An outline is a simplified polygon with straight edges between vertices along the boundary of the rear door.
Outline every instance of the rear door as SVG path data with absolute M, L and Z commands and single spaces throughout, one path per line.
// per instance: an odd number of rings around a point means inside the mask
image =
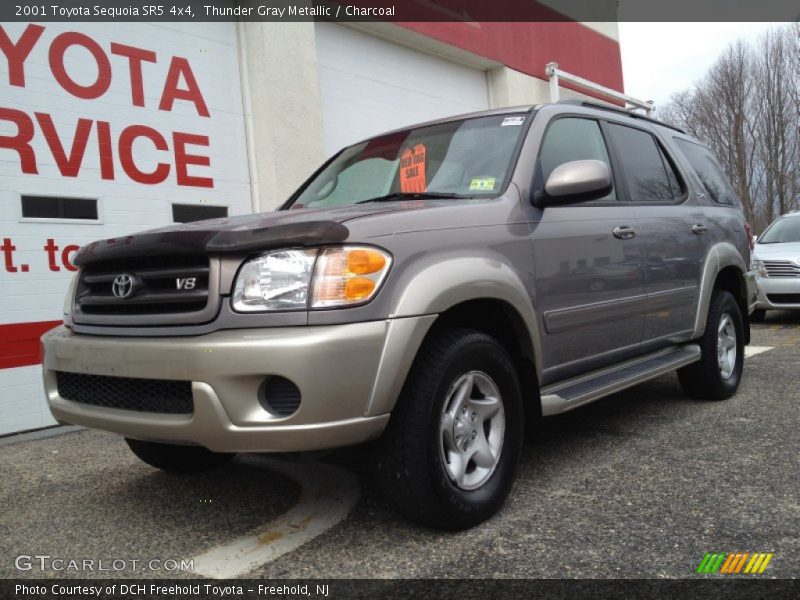
M 607 365 L 635 352 L 642 336 L 645 298 L 641 266 L 642 259 L 641 238 L 637 235 L 638 223 L 630 206 L 623 201 L 617 185 L 607 197 L 598 200 L 544 208 L 532 234 L 535 282 L 534 291 L 536 311 L 542 321 L 543 384 Z M 607 144 L 598 120 L 581 116 L 558 116 L 551 121 L 545 133 L 539 153 L 536 176 L 540 189 L 555 166 L 575 160 L 596 159 L 612 166 Z
M 647 297 L 643 343 L 656 346 L 687 337 L 694 328 L 694 315 L 703 265 L 709 248 L 708 221 L 700 199 L 694 194 L 689 194 L 688 186 L 681 176 L 674 159 L 649 129 L 607 121 L 606 128 L 621 167 L 622 183 L 639 223 L 644 254 L 645 289 Z
M 742 254 L 747 258 L 750 246 L 749 235 L 745 230 L 745 223 L 740 200 L 736 196 L 725 174 L 709 149 L 697 142 L 675 136 L 673 141 L 678 153 L 686 158 L 691 168 L 688 172 L 689 178 L 695 180 L 696 196 L 703 205 L 703 210 L 706 216 L 705 222 L 708 229 L 705 235 L 705 241 L 709 247 L 721 242 L 733 243 Z

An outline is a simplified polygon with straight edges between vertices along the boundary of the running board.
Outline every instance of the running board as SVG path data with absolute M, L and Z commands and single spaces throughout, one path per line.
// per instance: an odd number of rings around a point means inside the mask
M 622 363 L 544 387 L 541 391 L 542 412 L 544 416 L 554 415 L 568 411 L 608 395 L 635 385 L 700 360 L 702 352 L 697 344 L 688 344 L 681 347 L 669 348 Z

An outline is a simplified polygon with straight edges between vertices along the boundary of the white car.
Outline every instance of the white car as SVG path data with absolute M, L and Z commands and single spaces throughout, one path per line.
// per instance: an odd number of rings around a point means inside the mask
M 757 240 L 753 254 L 752 268 L 756 271 L 757 277 L 758 300 L 755 311 L 751 316 L 751 321 L 762 321 L 767 310 L 800 310 L 800 211 L 794 211 L 776 219 Z

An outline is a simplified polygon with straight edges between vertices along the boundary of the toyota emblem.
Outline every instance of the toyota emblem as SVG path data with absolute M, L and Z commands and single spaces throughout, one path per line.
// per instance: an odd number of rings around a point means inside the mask
M 133 294 L 134 288 L 134 277 L 128 274 L 121 274 L 114 278 L 112 286 L 112 293 L 117 298 L 124 299 L 129 297 Z

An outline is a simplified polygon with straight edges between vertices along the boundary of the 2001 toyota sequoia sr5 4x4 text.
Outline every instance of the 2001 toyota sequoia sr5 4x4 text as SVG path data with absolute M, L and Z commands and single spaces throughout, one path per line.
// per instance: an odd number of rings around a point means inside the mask
M 382 135 L 346 148 L 326 163 L 278 211 L 186 224 L 89 244 L 76 257 L 79 269 L 65 304 L 65 325 L 44 336 L 44 379 L 52 412 L 57 420 L 120 433 L 141 460 L 168 471 L 194 471 L 224 463 L 233 453 L 318 450 L 376 440 L 378 486 L 397 509 L 419 522 L 454 529 L 472 526 L 497 512 L 511 488 L 521 449 L 525 416 L 555 415 L 677 368 L 684 391 L 695 398 L 724 399 L 735 393 L 740 381 L 755 293 L 748 234 L 739 203 L 709 150 L 682 132 L 637 115 L 588 104 L 566 103 L 489 111 L 437 121 Z

